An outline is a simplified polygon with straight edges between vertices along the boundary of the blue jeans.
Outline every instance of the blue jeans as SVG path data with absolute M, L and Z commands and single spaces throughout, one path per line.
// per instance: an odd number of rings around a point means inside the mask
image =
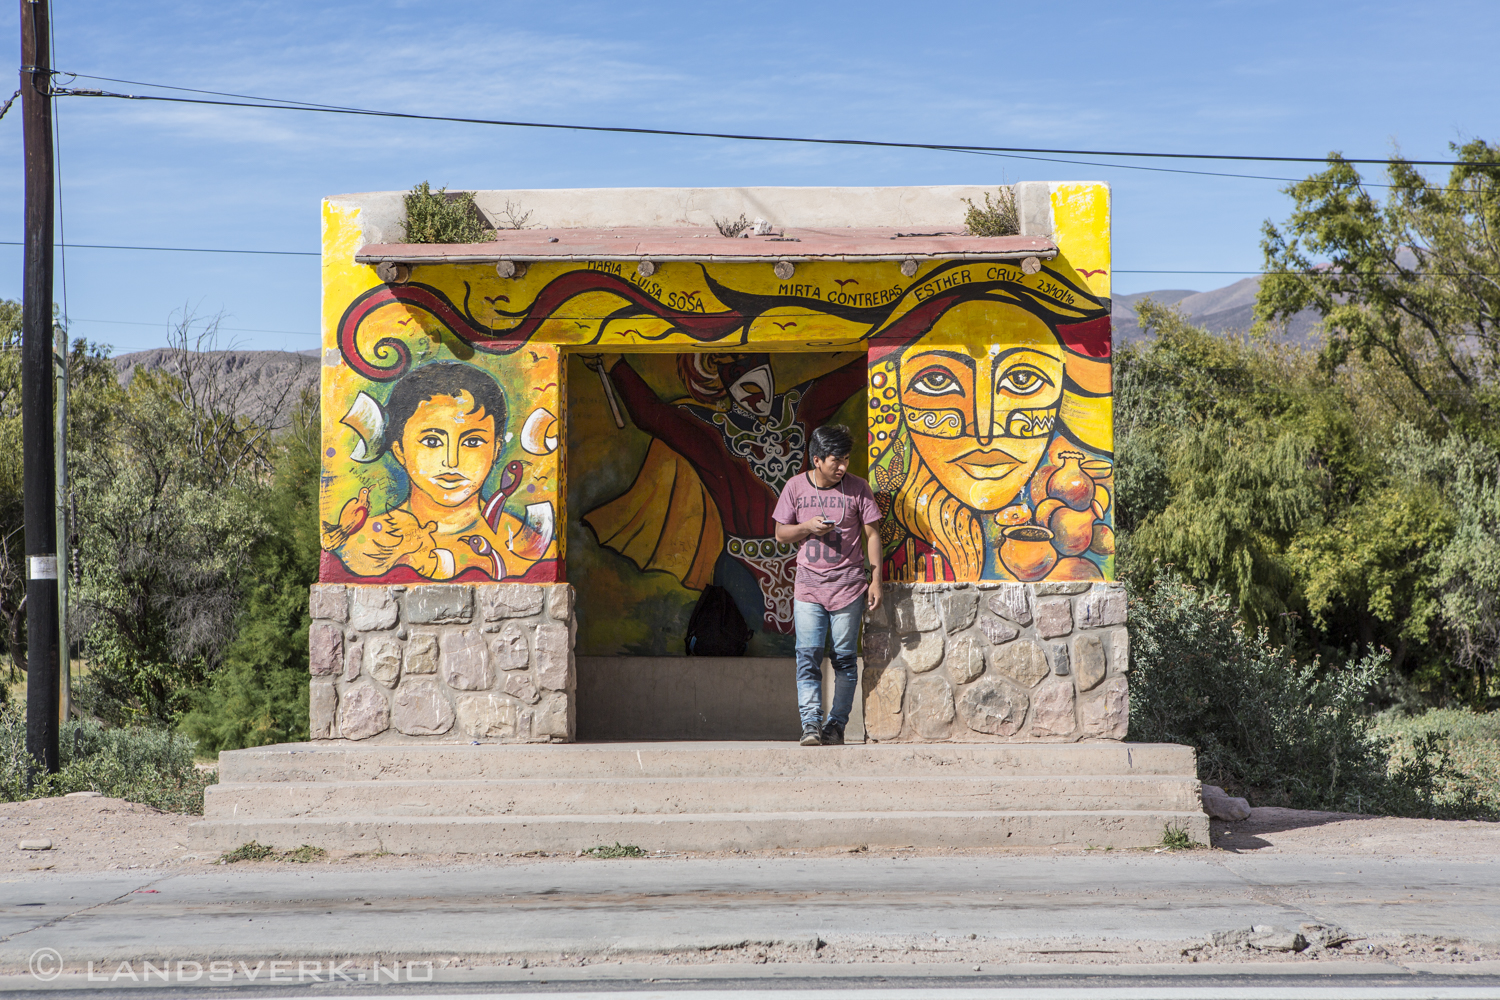
M 834 673 L 834 690 L 828 721 L 846 726 L 852 708 L 857 678 L 857 650 L 865 601 L 863 596 L 843 608 L 831 611 L 816 603 L 794 601 L 796 675 L 799 709 L 803 727 L 821 728 L 822 671 L 821 664 L 825 644 L 831 632 L 833 650 L 831 660 Z

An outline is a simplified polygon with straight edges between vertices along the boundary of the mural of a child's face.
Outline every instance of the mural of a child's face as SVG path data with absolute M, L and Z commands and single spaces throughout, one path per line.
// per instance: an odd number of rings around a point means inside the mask
M 978 510 L 998 510 L 1017 496 L 1036 469 L 1052 435 L 1062 394 L 1064 355 L 1055 335 L 1038 319 L 1014 307 L 976 302 L 950 309 L 923 342 L 904 351 L 898 374 L 903 417 L 914 447 L 938 481 L 959 500 Z M 943 347 L 942 328 L 952 322 L 970 333 Z M 989 345 L 973 335 L 976 329 L 992 329 Z
M 470 394 L 461 391 L 457 396 L 437 395 L 420 403 L 403 429 L 400 441 L 391 443 L 392 454 L 408 473 L 414 489 L 422 491 L 435 502 L 446 507 L 460 507 L 477 494 L 491 470 L 497 454 L 498 444 L 494 417 L 477 405 Z

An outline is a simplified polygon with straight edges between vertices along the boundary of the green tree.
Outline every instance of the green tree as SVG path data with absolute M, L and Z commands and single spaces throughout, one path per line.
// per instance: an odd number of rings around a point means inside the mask
M 1491 445 L 1454 432 L 1436 441 L 1409 427 L 1393 453 L 1395 470 L 1411 494 L 1441 492 L 1450 529 L 1422 566 L 1437 608 L 1433 615 L 1450 657 L 1428 669 L 1425 685 L 1441 692 L 1445 700 L 1458 700 L 1480 707 L 1500 699 L 1500 608 L 1500 453 Z
M 20 402 L 21 303 L 11 300 L 0 300 L 0 646 L 6 651 L 6 671 L 13 682 L 25 665 L 25 599 L 23 504 L 23 459 Z M 68 448 L 70 455 L 84 441 L 97 438 L 107 410 L 109 394 L 115 386 L 114 369 L 102 347 L 80 340 L 73 342 L 68 354 L 69 400 Z M 65 539 L 60 541 L 60 552 L 67 557 L 70 547 Z M 7 687 L 0 683 L 0 702 L 5 698 Z
M 272 447 L 275 470 L 263 507 L 267 530 L 254 547 L 249 566 L 250 583 L 234 640 L 225 650 L 224 661 L 194 698 L 194 708 L 182 720 L 182 729 L 206 752 L 306 739 L 308 735 L 309 588 L 317 581 L 320 551 L 318 490 L 321 467 L 321 443 L 317 399 L 308 397 L 294 414 L 291 427 L 278 436 Z
M 1451 148 L 1464 165 L 1453 167 L 1445 183 L 1433 183 L 1398 156 L 1388 164 L 1389 192 L 1383 202 L 1368 192 L 1358 171 L 1334 153 L 1327 169 L 1286 188 L 1295 205 L 1284 226 L 1265 223 L 1263 245 L 1267 274 L 1259 290 L 1257 317 L 1272 324 L 1310 307 L 1322 317 L 1326 336 L 1322 362 L 1333 371 L 1353 354 L 1366 362 L 1379 358 L 1420 403 L 1422 422 L 1500 442 L 1500 382 L 1500 182 L 1500 147 L 1476 140 Z
M 71 458 L 79 537 L 76 606 L 91 670 L 79 700 L 107 721 L 171 724 L 187 706 L 192 692 L 220 663 L 240 609 L 251 550 L 266 528 L 260 499 L 272 467 L 266 450 L 281 400 L 249 398 L 246 385 L 227 376 L 212 354 L 213 324 L 193 334 L 190 319 L 180 324 L 163 368 L 136 371 L 127 386 L 113 386 L 107 424 L 96 438 L 81 443 Z
M 1120 351 L 1116 361 L 1117 533 L 1121 570 L 1140 590 L 1168 566 L 1194 584 L 1223 592 L 1246 622 L 1293 646 L 1299 658 L 1336 660 L 1391 650 L 1387 697 L 1484 702 L 1500 637 L 1492 624 L 1500 573 L 1490 568 L 1500 511 L 1491 452 L 1455 432 L 1438 440 L 1407 421 L 1380 391 L 1394 376 L 1386 359 L 1351 356 L 1330 370 L 1319 353 L 1255 338 L 1218 336 L 1195 327 L 1179 314 L 1147 302 L 1138 311 L 1151 339 Z
M 1388 192 L 1382 201 L 1369 192 L 1355 167 L 1333 154 L 1326 169 L 1286 188 L 1294 209 L 1281 226 L 1266 222 L 1263 243 L 1267 272 L 1257 302 L 1257 320 L 1266 327 L 1307 308 L 1322 316 L 1325 337 L 1318 360 L 1321 373 L 1352 391 L 1366 466 L 1359 486 L 1298 540 L 1294 551 L 1311 613 L 1325 626 L 1338 619 L 1358 619 L 1360 638 L 1392 641 L 1397 665 L 1417 643 L 1426 651 L 1408 671 L 1430 695 L 1481 704 L 1500 699 L 1500 567 L 1500 462 L 1500 205 L 1500 146 L 1476 140 L 1451 147 L 1460 161 L 1443 181 L 1431 181 L 1398 156 L 1387 165 Z
M 1148 583 L 1154 564 L 1171 564 L 1193 580 L 1225 590 L 1253 625 L 1280 625 L 1279 617 L 1294 606 L 1296 588 L 1286 554 L 1295 535 L 1318 508 L 1318 474 L 1312 459 L 1314 441 L 1291 415 L 1303 401 L 1286 387 L 1301 374 L 1294 358 L 1276 356 L 1247 343 L 1217 336 L 1190 324 L 1179 312 L 1146 301 L 1139 309 L 1140 322 L 1152 338 L 1143 348 L 1122 350 L 1116 361 L 1116 440 L 1119 474 L 1120 561 L 1138 583 Z

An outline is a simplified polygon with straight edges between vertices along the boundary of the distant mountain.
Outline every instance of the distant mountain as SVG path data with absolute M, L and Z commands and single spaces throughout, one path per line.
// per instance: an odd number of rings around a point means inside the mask
M 195 356 L 194 361 L 205 364 L 205 374 L 218 380 L 226 398 L 235 399 L 235 414 L 260 419 L 274 408 L 273 425 L 280 426 L 305 392 L 310 390 L 316 395 L 320 380 L 319 350 L 296 352 L 274 351 L 229 351 L 204 352 Z M 164 348 L 127 353 L 112 358 L 121 382 L 128 383 L 138 371 L 159 369 L 177 364 L 177 352 Z
M 1134 304 L 1148 296 L 1160 304 L 1175 305 L 1182 309 L 1193 322 L 1215 332 L 1248 332 L 1254 321 L 1253 310 L 1261 276 L 1253 276 L 1215 290 L 1204 292 L 1176 289 L 1127 294 L 1114 297 L 1112 304 L 1112 317 L 1115 340 L 1122 343 L 1138 342 L 1144 338 L 1136 319 Z M 1280 339 L 1297 344 L 1310 344 L 1319 319 L 1312 311 L 1305 311 L 1293 317 Z

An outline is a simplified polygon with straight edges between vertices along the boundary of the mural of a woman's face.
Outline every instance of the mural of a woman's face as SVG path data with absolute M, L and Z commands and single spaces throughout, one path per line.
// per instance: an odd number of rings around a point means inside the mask
M 498 449 L 495 421 L 468 393 L 461 392 L 456 396 L 438 395 L 421 402 L 403 429 L 400 441 L 391 443 L 392 454 L 408 473 L 413 488 L 421 491 L 443 507 L 459 507 L 475 496 L 491 471 Z
M 1062 395 L 1064 355 L 1055 335 L 1043 322 L 1022 310 L 999 303 L 969 302 L 947 311 L 924 340 L 903 352 L 898 375 L 902 414 L 914 448 L 940 483 L 959 500 L 978 510 L 994 511 L 1008 504 L 1018 495 L 1042 459 L 1053 432 Z M 943 328 L 951 324 L 967 336 L 943 337 Z M 981 329 L 992 332 L 986 344 L 973 334 Z

